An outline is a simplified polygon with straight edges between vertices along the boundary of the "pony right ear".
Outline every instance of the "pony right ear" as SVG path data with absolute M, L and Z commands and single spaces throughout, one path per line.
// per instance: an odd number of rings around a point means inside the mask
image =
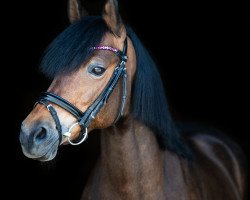
M 82 17 L 88 15 L 84 8 L 81 5 L 81 4 L 80 0 L 68 0 L 68 16 L 70 23 L 73 23 L 80 20 Z
M 119 37 L 124 37 L 125 40 L 126 35 L 126 31 L 123 23 L 119 13 L 118 2 L 117 0 L 106 0 L 103 11 L 102 16 L 107 25 L 114 34 Z

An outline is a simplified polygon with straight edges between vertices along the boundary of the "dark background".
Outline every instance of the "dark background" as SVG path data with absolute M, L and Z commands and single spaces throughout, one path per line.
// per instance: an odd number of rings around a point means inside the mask
M 155 0 L 151 2 L 136 3 L 131 0 L 121 0 L 120 4 L 121 14 L 125 22 L 131 25 L 151 53 L 159 67 L 160 72 L 166 88 L 166 92 L 173 116 L 177 120 L 193 121 L 218 128 L 226 133 L 240 145 L 249 157 L 248 145 L 249 125 L 249 72 L 249 28 L 250 18 L 247 6 L 239 2 L 226 2 L 218 1 L 186 3 Z M 18 139 L 20 124 L 30 111 L 40 92 L 46 90 L 50 82 L 43 77 L 37 70 L 42 52 L 52 40 L 69 25 L 66 13 L 67 0 L 44 0 L 42 1 L 26 1 L 6 2 L 2 7 L 2 47 L 5 51 L 2 55 L 2 101 L 3 99 L 2 110 L 6 111 L 4 119 L 1 145 L 2 149 L 2 174 L 5 178 L 7 199 L 16 199 L 15 194 L 21 199 L 79 199 L 83 185 L 98 151 L 98 134 L 93 134 L 87 142 L 78 147 L 64 147 L 60 149 L 56 160 L 48 164 L 43 164 L 30 160 L 23 156 Z M 85 0 L 86 6 L 90 14 L 100 14 L 100 8 L 99 1 Z

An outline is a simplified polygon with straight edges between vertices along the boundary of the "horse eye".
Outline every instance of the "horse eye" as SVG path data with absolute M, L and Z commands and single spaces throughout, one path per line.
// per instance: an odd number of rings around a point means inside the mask
M 98 66 L 94 67 L 93 67 L 89 72 L 94 75 L 96 76 L 100 76 L 105 72 L 105 68 Z

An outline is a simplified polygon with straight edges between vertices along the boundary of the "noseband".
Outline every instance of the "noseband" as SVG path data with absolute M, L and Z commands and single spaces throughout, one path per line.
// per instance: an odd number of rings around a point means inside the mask
M 123 90 L 120 111 L 115 121 L 116 122 L 124 114 L 127 92 L 126 94 L 127 74 L 125 64 L 127 60 L 127 39 L 125 39 L 124 44 L 123 51 L 114 48 L 109 46 L 99 46 L 90 48 L 93 50 L 108 50 L 113 52 L 120 58 L 120 62 L 116 67 L 109 81 L 102 92 L 92 104 L 88 108 L 85 112 L 83 112 L 65 99 L 57 95 L 50 92 L 45 92 L 41 93 L 39 100 L 36 102 L 45 105 L 52 116 L 56 126 L 59 136 L 59 146 L 62 141 L 62 136 L 67 137 L 68 142 L 73 145 L 78 145 L 87 139 L 88 135 L 88 127 L 91 122 L 99 112 L 103 106 L 107 103 L 109 97 L 121 76 L 123 79 Z M 50 102 L 55 104 L 64 109 L 73 115 L 78 121 L 72 125 L 66 133 L 62 133 L 62 127 L 59 118 L 55 109 L 50 103 Z M 73 128 L 77 125 L 81 127 L 80 135 L 76 141 L 71 141 L 70 138 Z

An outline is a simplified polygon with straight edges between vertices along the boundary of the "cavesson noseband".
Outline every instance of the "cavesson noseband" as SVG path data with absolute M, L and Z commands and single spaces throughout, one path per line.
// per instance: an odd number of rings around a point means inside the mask
M 50 92 L 45 92 L 41 93 L 39 100 L 36 102 L 45 105 L 53 118 L 56 125 L 56 128 L 59 135 L 59 146 L 62 141 L 62 136 L 67 137 L 68 142 L 73 145 L 78 145 L 87 139 L 88 133 L 88 127 L 91 122 L 99 112 L 104 105 L 106 104 L 109 97 L 117 83 L 119 79 L 123 76 L 123 90 L 120 111 L 115 121 L 115 122 L 124 114 L 126 98 L 127 94 L 126 92 L 127 74 L 125 64 L 127 60 L 127 39 L 125 39 L 124 43 L 123 52 L 117 49 L 109 46 L 99 46 L 90 48 L 93 50 L 108 50 L 113 52 L 120 58 L 120 62 L 116 67 L 109 81 L 102 92 L 92 104 L 88 108 L 85 112 L 83 112 L 65 99 L 57 95 Z M 72 125 L 66 133 L 62 133 L 62 129 L 60 121 L 56 111 L 54 107 L 50 103 L 50 102 L 55 104 L 71 113 L 78 121 Z M 69 139 L 72 133 L 72 129 L 77 125 L 81 126 L 81 130 L 79 138 L 74 142 Z

